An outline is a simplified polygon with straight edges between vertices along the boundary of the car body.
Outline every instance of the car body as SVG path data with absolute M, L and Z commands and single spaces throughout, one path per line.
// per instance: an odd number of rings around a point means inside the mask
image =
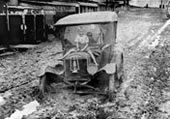
M 70 49 L 74 49 L 76 46 L 75 38 L 76 40 L 80 28 L 83 29 L 83 34 L 88 37 L 88 50 L 80 51 L 82 50 L 74 50 L 64 57 L 60 63 L 54 66 L 56 70 L 59 66 L 60 68 L 59 73 L 54 70 L 45 70 L 42 76 L 47 73 L 52 73 L 62 77 L 62 81 L 68 85 L 74 87 L 74 91 L 77 92 L 77 88 L 86 87 L 92 89 L 98 89 L 106 92 L 112 95 L 115 90 L 117 81 L 119 83 L 123 73 L 123 53 L 122 49 L 117 47 L 116 44 L 117 17 L 117 15 L 115 12 L 104 12 L 100 12 L 86 13 L 71 15 L 61 19 L 55 24 L 56 30 L 60 39 L 62 44 L 63 54 L 64 56 Z M 89 51 L 93 54 L 98 65 L 94 64 L 93 59 Z M 45 81 L 40 80 L 40 84 Z M 43 85 L 40 89 L 42 89 Z

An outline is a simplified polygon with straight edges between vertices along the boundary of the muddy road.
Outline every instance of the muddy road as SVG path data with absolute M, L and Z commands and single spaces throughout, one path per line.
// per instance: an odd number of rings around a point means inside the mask
M 169 107 L 170 109 L 170 103 L 168 100 L 170 96 L 168 92 L 169 85 L 163 85 L 164 83 L 168 84 L 168 74 L 162 80 L 161 76 L 167 68 L 168 70 L 170 65 L 162 63 L 160 57 L 161 54 L 165 54 L 163 57 L 165 61 L 168 61 L 168 50 L 163 49 L 168 49 L 168 45 L 169 33 L 170 33 L 168 28 L 161 34 L 157 37 L 160 39 L 156 48 L 150 49 L 148 44 L 155 42 L 147 39 L 153 36 L 166 21 L 165 15 L 161 10 L 157 9 L 130 8 L 129 11 L 122 9 L 119 12 L 117 39 L 118 46 L 124 48 L 125 61 L 124 66 L 125 76 L 121 91 L 118 93 L 114 102 L 110 103 L 102 97 L 91 95 L 82 96 L 73 94 L 71 90 L 61 89 L 56 85 L 54 85 L 56 91 L 52 94 L 48 96 L 42 101 L 37 100 L 37 87 L 39 83 L 39 75 L 43 67 L 55 64 L 56 60 L 62 55 L 52 55 L 57 51 L 61 51 L 61 45 L 59 41 L 55 41 L 41 44 L 37 48 L 10 56 L 1 58 L 1 62 L 4 66 L 0 67 L 0 119 L 6 119 L 16 112 L 16 109 L 19 113 L 25 119 L 66 119 L 70 118 L 77 119 L 112 119 L 116 118 L 131 119 L 167 119 L 170 114 Z M 22 113 L 23 106 L 29 104 L 34 101 L 32 104 L 37 106 L 36 109 L 29 113 Z M 165 68 L 162 72 L 155 72 Z

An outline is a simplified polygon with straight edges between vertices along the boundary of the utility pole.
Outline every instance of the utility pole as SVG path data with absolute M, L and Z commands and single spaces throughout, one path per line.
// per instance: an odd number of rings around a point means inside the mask
M 108 4 L 109 0 L 106 0 L 106 5 L 108 8 Z

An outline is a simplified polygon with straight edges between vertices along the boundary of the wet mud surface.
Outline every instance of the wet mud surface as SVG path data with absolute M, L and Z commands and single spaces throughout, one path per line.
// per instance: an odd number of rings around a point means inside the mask
M 124 71 L 125 73 L 124 82 L 114 101 L 110 102 L 102 96 L 92 95 L 79 95 L 75 94 L 69 89 L 61 89 L 59 85 L 54 85 L 56 90 L 47 95 L 43 100 L 38 100 L 37 95 L 37 87 L 39 83 L 39 79 L 38 75 L 40 74 L 42 69 L 48 65 L 53 65 L 61 55 L 60 54 L 54 55 L 53 54 L 61 50 L 61 45 L 59 41 L 55 41 L 41 44 L 35 49 L 29 50 L 26 52 L 17 53 L 11 56 L 3 57 L 0 59 L 3 66 L 0 67 L 0 119 L 4 119 L 9 116 L 17 110 L 23 110 L 23 106 L 37 99 L 39 106 L 37 106 L 37 110 L 28 115 L 22 117 L 25 119 L 114 119 L 118 118 L 129 119 L 169 119 L 170 113 L 170 92 L 169 94 L 170 86 L 169 76 L 170 70 L 169 68 L 170 64 L 169 60 L 170 46 L 169 38 L 170 30 L 168 26 L 163 32 L 153 39 L 151 38 L 166 21 L 166 19 L 162 11 L 158 9 L 130 8 L 129 11 L 120 9 L 119 14 L 117 35 L 118 47 L 124 47 Z M 150 46 L 154 43 L 155 39 L 159 39 L 158 44 Z

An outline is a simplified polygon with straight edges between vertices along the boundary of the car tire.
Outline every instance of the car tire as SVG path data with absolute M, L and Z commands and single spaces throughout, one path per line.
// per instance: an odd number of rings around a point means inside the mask
M 45 87 L 46 83 L 46 75 L 42 75 L 44 76 L 40 77 L 39 88 L 40 94 L 43 96 L 45 96 L 45 89 L 46 85 Z
M 109 82 L 108 93 L 109 101 L 113 101 L 115 98 L 116 94 L 116 90 L 117 80 L 116 82 L 117 78 L 117 70 L 116 72 L 110 75 L 109 78 Z
M 118 77 L 118 72 L 117 67 L 116 65 L 116 69 L 115 73 L 110 75 L 109 78 L 109 87 L 108 91 L 109 101 L 113 101 L 115 99 L 116 95 L 117 92 L 123 82 L 124 74 L 123 68 L 124 62 L 124 57 L 122 52 L 120 58 L 121 61 L 119 65 L 120 65 L 121 71 L 121 73 L 122 71 L 121 76 Z

